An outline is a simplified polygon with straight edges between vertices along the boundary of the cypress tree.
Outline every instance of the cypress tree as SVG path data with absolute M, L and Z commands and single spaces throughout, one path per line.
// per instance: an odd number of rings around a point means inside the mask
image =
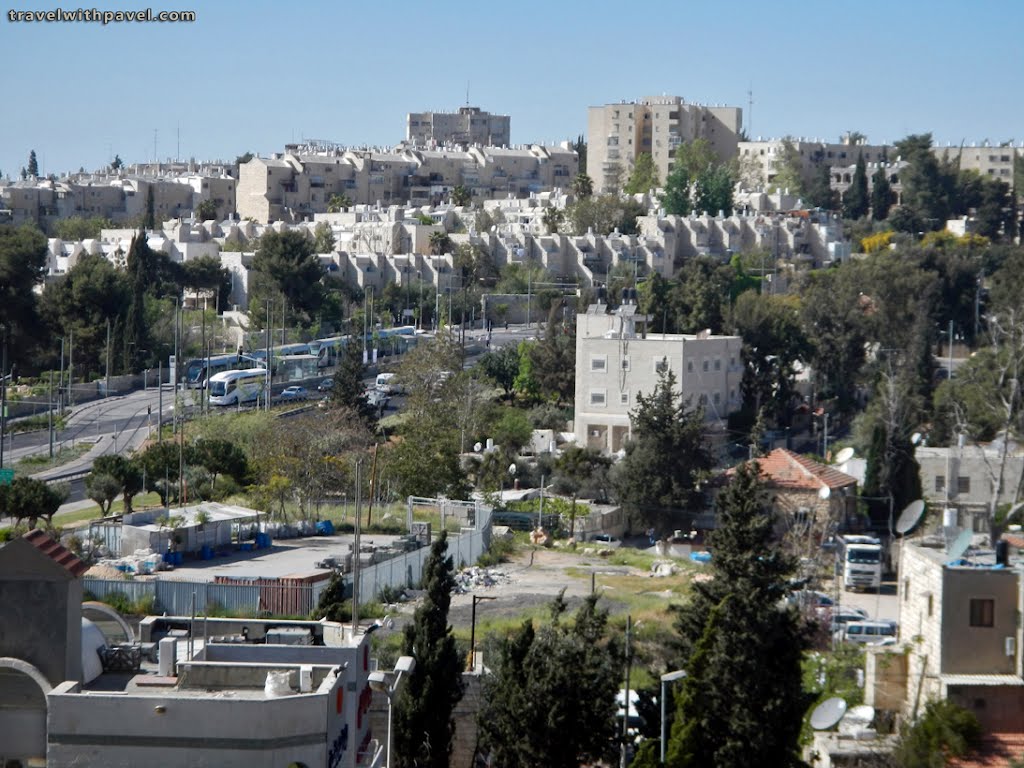
M 416 666 L 397 696 L 394 707 L 393 754 L 399 768 L 421 767 L 432 768 L 447 768 L 450 762 L 454 728 L 452 712 L 464 693 L 461 677 L 463 665 L 448 618 L 452 590 L 455 584 L 453 573 L 453 560 L 447 553 L 447 533 L 443 531 L 434 543 L 424 569 L 422 587 L 427 591 L 423 603 L 416 609 L 413 623 L 405 626 L 402 653 L 416 658 Z
M 869 202 L 866 166 L 862 152 L 858 157 L 851 183 L 843 197 L 844 216 L 850 219 L 858 219 L 866 215 L 869 209 Z
M 887 219 L 893 200 L 892 190 L 886 173 L 886 169 L 880 165 L 872 177 L 872 186 L 870 198 L 872 218 L 876 221 L 882 221 Z

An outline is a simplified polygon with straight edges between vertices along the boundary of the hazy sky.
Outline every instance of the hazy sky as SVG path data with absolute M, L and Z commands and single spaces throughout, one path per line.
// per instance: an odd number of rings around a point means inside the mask
M 561 0 L 506 2 L 350 2 L 346 0 L 140 0 L 136 3 L 80 0 L 8 0 L 0 5 L 0 86 L 0 172 L 14 177 L 35 148 L 43 174 L 103 166 L 117 153 L 126 162 L 147 161 L 158 158 L 232 159 L 247 150 L 267 154 L 306 137 L 348 144 L 392 144 L 403 139 L 407 111 L 451 110 L 465 103 L 468 80 L 470 104 L 512 116 L 512 141 L 518 143 L 560 141 L 586 132 L 586 106 L 667 93 L 695 102 L 742 106 L 751 136 L 804 136 L 835 140 L 844 131 L 859 130 L 873 142 L 892 141 L 910 133 L 931 131 L 939 142 L 1024 140 L 1024 46 L 1020 45 L 1024 5 L 1016 0 L 855 2 L 732 2 Z M 195 10 L 197 21 L 184 24 L 13 23 L 7 11 L 84 8 L 111 9 Z M 753 111 L 748 115 L 748 89 L 753 91 Z

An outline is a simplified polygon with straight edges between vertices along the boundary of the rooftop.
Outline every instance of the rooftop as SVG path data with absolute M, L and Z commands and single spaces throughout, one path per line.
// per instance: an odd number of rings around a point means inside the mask
M 799 455 L 787 449 L 778 448 L 757 460 L 761 471 L 772 486 L 797 490 L 819 491 L 823 487 L 836 490 L 856 485 L 856 479 L 831 466 L 820 463 L 808 457 Z
M 89 567 L 70 551 L 39 529 L 35 529 L 24 534 L 23 538 L 38 550 L 68 571 L 73 576 L 81 576 Z

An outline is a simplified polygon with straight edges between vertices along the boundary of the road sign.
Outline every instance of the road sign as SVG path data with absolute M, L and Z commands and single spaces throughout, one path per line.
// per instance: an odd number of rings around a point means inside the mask
M 0 485 L 10 485 L 14 479 L 15 473 L 14 468 L 0 468 Z

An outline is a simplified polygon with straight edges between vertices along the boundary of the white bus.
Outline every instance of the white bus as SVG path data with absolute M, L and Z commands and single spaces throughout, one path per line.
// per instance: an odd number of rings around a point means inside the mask
M 226 406 L 249 402 L 257 400 L 265 391 L 267 380 L 267 371 L 263 367 L 247 370 L 231 370 L 215 374 L 209 381 L 209 401 L 211 405 Z
M 838 553 L 842 563 L 842 576 L 845 589 L 868 589 L 879 590 L 881 583 L 883 553 L 880 539 L 863 535 L 846 535 L 841 537 Z

